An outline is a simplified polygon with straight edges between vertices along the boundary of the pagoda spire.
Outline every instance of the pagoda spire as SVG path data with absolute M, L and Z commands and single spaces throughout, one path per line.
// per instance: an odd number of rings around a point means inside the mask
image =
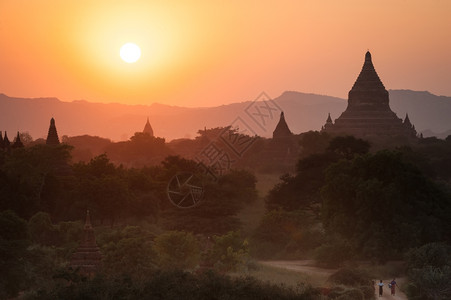
M 406 113 L 406 116 L 403 123 L 407 126 L 412 126 L 412 125 L 409 118 L 408 113 Z
M 153 137 L 154 136 L 152 127 L 151 127 L 148 116 L 147 119 L 147 121 L 143 130 L 143 133 L 146 133 Z
M 75 269 L 79 268 L 81 274 L 85 275 L 90 276 L 94 275 L 98 270 L 100 268 L 102 255 L 98 246 L 97 245 L 95 237 L 93 228 L 91 224 L 91 220 L 89 210 L 87 210 L 85 223 L 84 228 L 83 236 L 78 248 L 75 253 L 73 253 L 70 264 L 70 268 L 71 267 Z
M 20 148 L 24 147 L 24 146 L 20 138 L 20 135 L 18 131 L 17 134 L 17 135 L 15 140 L 12 146 L 14 148 Z
M 9 148 L 10 146 L 10 142 L 7 135 L 7 133 L 5 130 L 5 136 L 4 134 L 3 142 L 4 148 Z
M 3 150 L 4 146 L 4 142 L 2 134 L 2 131 L 0 131 L 0 148 L 2 148 Z
M 279 138 L 288 137 L 292 135 L 292 133 L 289 128 L 285 120 L 284 114 L 283 110 L 280 115 L 280 119 L 273 133 L 273 138 Z
M 328 117 L 326 121 L 326 124 L 330 124 L 333 123 L 331 118 L 330 113 L 328 113 Z
M 47 145 L 56 145 L 60 144 L 55 124 L 55 121 L 53 117 L 52 117 L 50 121 L 50 125 L 46 142 Z

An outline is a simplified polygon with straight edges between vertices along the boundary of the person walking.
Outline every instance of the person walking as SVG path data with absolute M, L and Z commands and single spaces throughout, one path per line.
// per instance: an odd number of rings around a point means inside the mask
M 395 296 L 393 295 L 395 295 L 397 283 L 396 284 L 395 277 L 390 283 L 391 293 L 391 295 Z
M 382 297 L 383 293 L 383 288 L 384 284 L 382 280 L 379 280 L 381 281 L 377 284 L 379 288 L 379 297 Z

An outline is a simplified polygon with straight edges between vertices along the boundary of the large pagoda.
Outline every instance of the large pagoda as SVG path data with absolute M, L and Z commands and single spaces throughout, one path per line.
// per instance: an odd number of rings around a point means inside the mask
M 70 267 L 74 269 L 79 269 L 80 274 L 91 276 L 95 274 L 98 270 L 100 268 L 102 256 L 99 248 L 97 245 L 95 237 L 93 228 L 91 224 L 89 209 L 87 212 L 83 235 L 82 239 L 78 248 L 75 253 L 73 253 L 70 263 Z
M 48 135 L 46 140 L 46 144 L 49 145 L 59 145 L 60 143 L 57 132 L 54 118 L 51 118 L 50 123 L 49 129 L 48 131 Z
M 334 123 L 329 115 L 323 128 L 322 131 L 334 134 L 347 134 L 359 137 L 379 137 L 383 136 L 392 137 L 401 137 L 416 138 L 416 132 L 407 115 L 404 121 L 398 117 L 390 108 L 389 103 L 389 94 L 379 77 L 374 68 L 369 50 L 365 56 L 365 61 L 358 77 L 348 95 L 348 105 L 346 109 Z

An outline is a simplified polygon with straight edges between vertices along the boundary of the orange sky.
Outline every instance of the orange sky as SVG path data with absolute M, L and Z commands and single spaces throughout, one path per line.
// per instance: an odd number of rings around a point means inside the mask
M 387 89 L 427 90 L 435 94 L 451 96 L 451 1 L 380 0 L 376 1 L 355 0 L 259 1 L 192 1 L 36 0 L 0 0 L 0 93 L 18 97 L 42 97 L 53 96 L 65 101 L 83 99 L 93 102 L 118 102 L 130 104 L 150 104 L 154 102 L 185 106 L 213 106 L 237 101 L 252 100 L 263 91 L 275 98 L 287 89 L 336 96 L 345 98 L 360 71 L 367 48 L 372 52 L 374 65 Z M 138 63 L 128 64 L 119 59 L 119 47 L 126 42 L 133 42 L 141 46 L 142 56 Z

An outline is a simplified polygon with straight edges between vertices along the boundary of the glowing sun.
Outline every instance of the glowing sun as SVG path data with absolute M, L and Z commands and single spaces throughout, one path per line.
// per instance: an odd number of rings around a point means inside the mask
M 137 45 L 133 43 L 125 43 L 120 49 L 120 56 L 122 60 L 128 63 L 133 63 L 137 61 L 140 58 L 141 54 L 141 50 L 138 45 Z

